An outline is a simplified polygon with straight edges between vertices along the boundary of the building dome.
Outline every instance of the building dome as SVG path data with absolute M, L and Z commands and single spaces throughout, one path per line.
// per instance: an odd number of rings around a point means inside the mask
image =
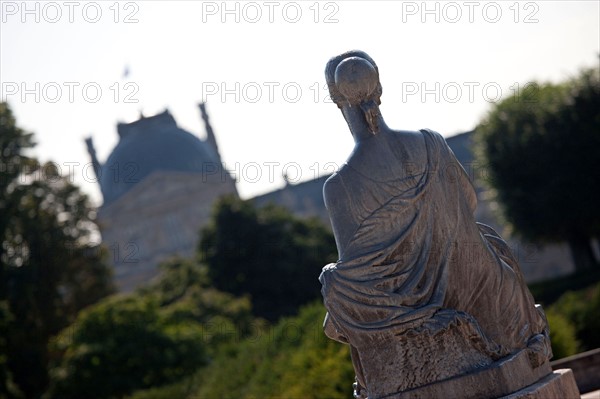
M 104 200 L 104 206 L 116 200 L 149 175 L 156 171 L 171 171 L 197 173 L 209 171 L 213 172 L 222 168 L 218 152 L 213 146 L 184 130 L 178 127 L 173 117 L 169 112 L 165 112 L 127 124 L 120 123 L 117 127 L 120 138 L 119 142 L 103 165 L 96 167 Z

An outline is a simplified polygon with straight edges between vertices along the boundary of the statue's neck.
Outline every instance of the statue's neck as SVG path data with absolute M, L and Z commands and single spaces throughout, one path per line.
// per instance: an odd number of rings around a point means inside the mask
M 370 130 L 369 125 L 366 120 L 364 113 L 359 106 L 352 106 L 346 105 L 341 109 L 356 144 L 370 138 L 374 135 Z M 378 122 L 379 130 L 382 131 L 388 128 L 380 114 Z

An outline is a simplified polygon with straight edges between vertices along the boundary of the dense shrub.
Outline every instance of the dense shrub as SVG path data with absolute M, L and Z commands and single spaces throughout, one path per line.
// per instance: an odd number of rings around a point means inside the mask
M 549 309 L 562 316 L 572 324 L 574 328 L 576 337 L 580 344 L 580 350 L 584 351 L 594 349 L 600 347 L 600 283 L 583 290 L 566 293 L 562 296 Z
M 161 386 L 181 380 L 205 365 L 224 348 L 247 335 L 252 328 L 254 321 L 248 300 L 220 292 L 207 286 L 201 267 L 190 262 L 177 260 L 165 265 L 162 279 L 148 288 L 131 295 L 114 296 L 81 312 L 73 325 L 63 331 L 51 346 L 52 352 L 58 360 L 51 372 L 52 378 L 51 397 L 66 398 L 101 398 L 120 397 L 139 389 Z
M 131 399 L 204 398 L 262 398 L 300 398 L 304 399 L 319 398 L 347 398 L 351 396 L 354 372 L 350 359 L 348 347 L 328 339 L 322 331 L 322 324 L 325 311 L 321 304 L 314 304 L 303 308 L 297 317 L 283 319 L 275 326 L 245 340 L 233 351 L 217 358 L 210 366 L 201 369 L 192 377 L 171 386 L 136 393 Z
M 550 328 L 550 335 L 552 344 L 553 358 L 554 360 L 576 354 L 578 352 L 579 344 L 576 337 L 575 327 L 566 317 L 552 309 L 547 309 L 546 314 Z

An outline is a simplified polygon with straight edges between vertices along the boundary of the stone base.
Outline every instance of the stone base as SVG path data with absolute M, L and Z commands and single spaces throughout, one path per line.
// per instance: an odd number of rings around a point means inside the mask
M 549 363 L 545 363 L 536 368 L 532 368 L 529 362 L 527 350 L 523 350 L 515 354 L 502 359 L 487 368 L 449 379 L 433 383 L 417 388 L 390 395 L 382 396 L 388 399 L 425 399 L 434 398 L 457 399 L 492 399 L 511 395 L 515 392 L 520 392 L 543 381 L 553 375 Z M 575 383 L 571 372 L 570 377 Z M 575 392 L 577 392 L 575 384 Z M 512 396 L 507 396 L 512 399 Z
M 569 369 L 560 369 L 545 377 L 541 380 L 534 384 L 510 395 L 504 397 L 501 399 L 578 399 L 580 396 L 572 371 Z
M 419 389 L 461 376 L 476 374 L 480 371 L 488 370 L 496 364 L 494 356 L 498 356 L 497 346 L 485 339 L 474 319 L 464 313 L 444 309 L 439 311 L 425 323 L 416 329 L 406 331 L 388 340 L 383 340 L 374 345 L 356 349 L 357 354 L 352 353 L 354 368 L 362 373 L 364 385 L 357 370 L 357 379 L 365 389 L 369 399 L 379 399 Z M 549 364 L 544 374 L 534 376 L 524 384 L 497 395 L 508 394 L 533 383 L 543 376 L 551 372 Z M 526 353 L 521 360 L 527 365 L 527 371 L 531 369 Z M 423 398 L 437 397 L 427 394 Z

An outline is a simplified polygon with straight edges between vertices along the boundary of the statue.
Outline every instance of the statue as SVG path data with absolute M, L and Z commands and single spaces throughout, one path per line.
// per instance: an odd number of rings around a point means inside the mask
M 536 305 L 525 283 L 518 264 L 508 246 L 492 228 L 475 222 L 476 193 L 466 173 L 441 135 L 430 130 L 412 131 L 395 131 L 387 126 L 379 109 L 382 91 L 377 64 L 362 51 L 351 51 L 333 58 L 326 65 L 326 78 L 331 97 L 341 110 L 355 141 L 355 147 L 347 161 L 324 185 L 324 199 L 331 220 L 340 260 L 324 267 L 320 277 L 325 307 L 329 310 L 324 323 L 325 334 L 330 338 L 349 345 L 356 374 L 355 398 L 372 398 L 396 395 L 463 375 L 504 368 L 507 359 L 523 365 L 528 380 L 494 391 L 482 391 L 475 387 L 473 397 L 489 395 L 506 395 L 534 382 L 551 372 L 548 362 L 551 355 L 548 327 L 543 311 Z

